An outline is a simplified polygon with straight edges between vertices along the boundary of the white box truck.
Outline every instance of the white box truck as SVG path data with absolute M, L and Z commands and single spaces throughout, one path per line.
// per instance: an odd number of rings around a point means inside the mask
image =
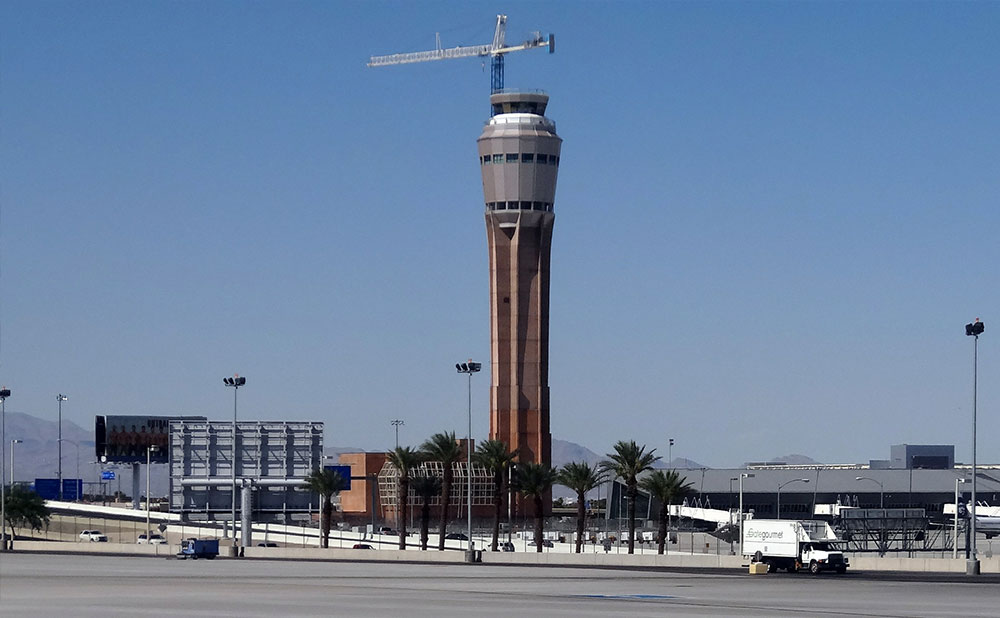
M 840 541 L 828 523 L 820 521 L 772 520 L 750 519 L 744 522 L 743 545 L 742 554 L 753 561 L 768 564 L 770 572 L 783 568 L 790 572 L 794 572 L 801 568 L 807 568 L 814 574 L 828 569 L 841 573 L 846 572 L 850 562 L 834 544 Z

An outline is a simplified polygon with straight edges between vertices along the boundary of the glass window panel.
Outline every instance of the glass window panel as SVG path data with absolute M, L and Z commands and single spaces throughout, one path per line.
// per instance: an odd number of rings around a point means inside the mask
M 506 156 L 506 162 L 508 163 L 512 163 L 512 162 L 516 163 L 518 160 L 518 153 L 507 153 Z
M 532 163 L 534 160 L 534 154 L 532 153 L 522 153 L 521 158 L 522 162 L 527 163 Z

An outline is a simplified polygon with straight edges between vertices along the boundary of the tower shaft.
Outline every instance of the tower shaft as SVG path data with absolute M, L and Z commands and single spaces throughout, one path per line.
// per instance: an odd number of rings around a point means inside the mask
M 554 122 L 544 116 L 549 96 L 538 92 L 502 92 L 491 95 L 493 115 L 477 141 L 482 173 L 490 270 L 491 343 L 490 438 L 504 441 L 517 456 L 517 461 L 551 464 L 551 446 L 548 372 L 549 352 L 549 286 L 551 241 L 555 215 L 553 207 L 562 140 L 556 134 Z

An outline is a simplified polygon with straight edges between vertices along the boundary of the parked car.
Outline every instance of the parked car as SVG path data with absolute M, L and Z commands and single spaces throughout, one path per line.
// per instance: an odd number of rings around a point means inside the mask
M 468 538 L 465 534 L 461 533 L 450 533 L 445 536 L 445 539 L 452 540 L 468 540 Z
M 257 545 L 259 547 L 278 547 L 277 543 L 269 541 L 267 542 L 258 542 Z
M 499 551 L 504 552 L 515 552 L 514 543 L 507 541 L 509 542 L 502 542 L 498 544 Z
M 106 536 L 99 530 L 85 530 L 80 533 L 79 537 L 81 541 L 96 542 L 107 542 L 108 540 Z
M 542 543 L 543 547 L 547 547 L 551 548 L 555 546 L 554 545 L 552 541 L 548 539 L 543 539 Z M 530 541 L 526 544 L 529 546 L 534 546 L 536 545 L 534 541 Z
M 396 536 L 400 533 L 388 526 L 383 526 L 379 528 L 378 534 L 385 535 Z
M 376 549 L 371 545 L 366 543 L 359 543 L 353 545 L 353 549 L 372 550 Z
M 146 534 L 140 534 L 137 539 L 137 544 L 143 544 L 166 545 L 167 541 L 162 535 L 158 534 L 151 534 L 148 540 Z

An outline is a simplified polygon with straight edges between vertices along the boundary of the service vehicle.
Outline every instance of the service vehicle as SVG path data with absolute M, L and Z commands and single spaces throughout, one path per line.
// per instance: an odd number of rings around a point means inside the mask
M 181 559 L 185 559 L 189 558 L 196 559 L 200 558 L 213 559 L 219 554 L 219 541 L 216 539 L 204 539 L 188 538 L 183 541 L 181 545 L 181 549 L 177 554 L 177 558 Z
M 814 574 L 827 570 L 845 573 L 850 563 L 836 544 L 840 542 L 830 525 L 824 521 L 804 520 L 775 520 L 749 519 L 744 522 L 743 543 L 743 555 L 755 562 L 768 564 L 770 572 L 785 569 L 789 572 L 794 572 L 801 568 L 806 568 Z

